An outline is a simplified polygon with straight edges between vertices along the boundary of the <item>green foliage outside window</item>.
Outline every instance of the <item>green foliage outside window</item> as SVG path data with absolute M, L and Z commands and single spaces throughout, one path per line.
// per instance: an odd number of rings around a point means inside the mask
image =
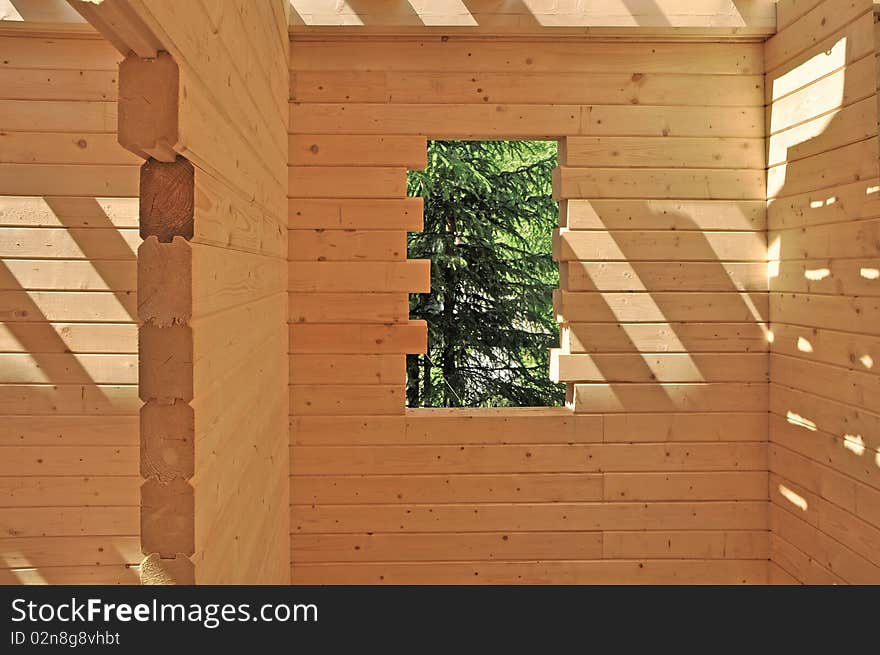
M 554 384 L 548 378 L 549 349 L 558 344 L 558 328 L 553 315 L 552 292 L 559 284 L 558 266 L 551 258 L 553 228 L 557 225 L 558 207 L 551 197 L 551 173 L 557 162 L 556 142 L 496 141 L 429 141 L 427 170 L 409 173 L 409 194 L 425 198 L 424 231 L 409 236 L 409 258 L 432 260 L 431 293 L 411 295 L 411 317 L 428 321 L 428 355 L 410 355 L 407 360 L 407 400 L 409 407 L 453 407 L 554 406 L 564 402 L 564 385 Z

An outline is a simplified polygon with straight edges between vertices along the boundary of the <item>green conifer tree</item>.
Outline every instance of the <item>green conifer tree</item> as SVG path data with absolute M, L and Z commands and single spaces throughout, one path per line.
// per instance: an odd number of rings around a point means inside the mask
M 558 209 L 551 196 L 551 173 L 557 162 L 556 142 L 470 141 L 431 141 L 428 147 L 428 169 L 409 173 L 409 194 L 425 198 L 424 231 L 409 235 L 409 257 L 431 259 L 431 293 L 411 295 L 411 317 L 425 319 L 428 324 L 428 354 L 407 357 L 407 400 L 410 407 L 496 406 L 549 406 L 562 404 L 565 386 L 550 382 L 548 375 L 549 349 L 558 343 L 558 328 L 553 315 L 552 292 L 558 285 L 558 267 L 551 257 L 552 231 L 557 223 Z

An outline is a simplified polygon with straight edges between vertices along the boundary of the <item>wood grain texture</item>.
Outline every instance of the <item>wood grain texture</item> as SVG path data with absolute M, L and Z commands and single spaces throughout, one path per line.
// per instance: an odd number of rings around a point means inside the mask
M 13 575 L 28 583 L 27 562 L 5 556 L 20 538 L 51 582 L 135 582 L 144 549 L 146 580 L 201 582 L 287 582 L 289 578 L 287 383 L 287 117 L 289 41 L 283 3 L 178 3 L 126 1 L 83 8 L 125 60 L 104 41 L 92 39 L 3 38 L 3 90 L 0 108 L 3 243 L 0 282 L 4 323 L 0 338 L 0 413 L 13 432 L 0 445 L 7 452 L 0 475 L 4 491 L 4 557 Z M 117 547 L 102 534 L 140 543 L 134 554 L 90 555 Z M 134 159 L 114 145 L 117 139 L 138 156 L 152 156 L 138 181 Z M 65 556 L 56 538 L 76 537 Z M 32 536 L 48 539 L 44 553 Z M 30 502 L 31 516 L 16 512 Z M 140 203 L 123 202 L 140 191 Z M 132 325 L 139 314 L 139 338 Z
M 131 158 L 113 147 L 117 53 L 102 40 L 1 38 L 0 136 L 0 225 L 6 270 L 0 269 L 0 412 L 7 431 L 0 431 L 3 553 L 28 551 L 2 568 L 3 581 L 34 582 L 33 565 L 49 583 L 136 581 L 140 530 L 132 498 L 138 458 L 138 378 L 149 409 L 140 474 L 153 478 L 143 522 L 153 536 L 173 538 L 193 559 L 148 559 L 145 569 L 169 576 L 182 563 L 192 581 L 350 583 L 727 583 L 876 581 L 876 474 L 852 448 L 875 452 L 874 335 L 873 241 L 876 130 L 869 6 L 857 0 L 834 12 L 830 2 L 783 0 L 779 8 L 783 32 L 766 46 L 758 43 L 626 43 L 569 39 L 536 41 L 368 37 L 352 42 L 311 36 L 288 45 L 281 4 L 132 2 L 157 40 L 130 31 L 119 43 L 141 54 L 162 43 L 180 65 L 179 95 L 185 98 L 176 146 L 196 164 L 188 259 L 169 261 L 161 286 L 132 287 L 138 218 L 127 198 L 138 190 Z M 570 408 L 545 410 L 405 410 L 403 355 L 425 349 L 426 325 L 409 321 L 407 293 L 427 290 L 427 264 L 406 261 L 406 231 L 421 229 L 422 202 L 405 198 L 405 169 L 424 166 L 425 138 L 571 138 L 561 143 L 561 221 L 572 236 L 558 239 L 564 277 L 556 308 L 562 325 L 557 374 L 571 379 Z M 186 302 L 163 309 L 173 325 L 159 325 L 155 293 L 175 276 L 187 282 Z M 764 280 L 769 155 L 772 239 L 781 238 L 778 276 Z M 802 517 L 778 488 L 784 483 L 810 507 Z M 139 304 L 151 320 L 136 344 L 133 325 Z M 745 20 L 770 21 L 773 7 L 760 2 Z M 790 423 L 790 411 L 818 425 L 815 431 Z M 523 21 L 528 15 L 513 7 L 504 20 Z M 589 10 L 607 19 L 612 14 L 602 2 Z M 240 434 L 282 435 L 252 443 Z M 764 154 L 765 123 L 774 138 Z
M 768 148 L 770 168 L 768 172 L 770 267 L 770 412 L 771 558 L 788 579 L 807 584 L 872 583 L 880 572 L 876 555 L 878 478 L 873 460 L 880 445 L 875 436 L 877 421 L 875 346 L 877 248 L 875 194 L 878 172 L 875 56 L 877 51 L 872 3 L 861 0 L 839 3 L 824 1 L 779 3 L 779 16 L 784 28 L 768 42 L 765 54 L 768 70 Z
M 3 537 L 0 541 L 0 577 L 5 584 L 137 584 L 140 559 L 138 429 L 135 251 L 138 245 L 137 159 L 116 144 L 116 97 L 118 53 L 98 39 L 3 37 L 2 44 L 0 123 L 0 289 L 4 315 L 0 333 L 0 507 Z
M 769 361 L 765 123 L 763 68 L 751 46 L 653 45 L 649 54 L 641 45 L 546 43 L 523 44 L 370 38 L 356 44 L 313 37 L 292 44 L 291 133 L 290 284 L 292 551 L 294 581 L 316 582 L 672 582 L 670 563 L 678 557 L 696 572 L 688 581 L 718 580 L 722 566 L 755 568 L 736 581 L 767 581 L 769 574 L 767 417 Z M 404 166 L 423 163 L 413 150 L 425 138 L 547 138 L 559 140 L 560 225 L 553 249 L 562 271 L 556 307 L 562 333 L 550 375 L 571 382 L 570 408 L 546 409 L 404 409 L 403 355 L 424 349 L 424 326 L 408 322 L 405 290 L 406 230 L 421 229 L 419 199 L 394 199 Z
M 168 579 L 182 583 L 286 583 L 289 579 L 287 384 L 287 169 L 287 33 L 278 27 L 283 11 L 236 1 L 215 5 L 129 2 L 125 5 L 139 27 L 174 60 L 165 72 L 139 59 L 121 67 L 122 89 L 149 90 L 159 112 L 143 115 L 140 96 L 120 93 L 126 147 L 155 156 L 141 170 L 141 232 L 146 239 L 138 251 L 139 395 L 146 403 L 141 413 L 141 544 L 150 566 L 145 582 Z M 140 35 L 114 22 L 112 40 L 142 56 Z M 102 19 L 103 5 L 92 10 Z

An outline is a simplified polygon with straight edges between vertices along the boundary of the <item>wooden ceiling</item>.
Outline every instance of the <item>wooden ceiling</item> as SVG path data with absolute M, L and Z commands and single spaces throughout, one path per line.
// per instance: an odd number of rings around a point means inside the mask
M 723 38 L 766 37 L 776 32 L 776 0 L 603 0 L 437 0 L 291 0 L 290 27 L 292 33 L 343 34 L 410 34 L 441 33 L 487 35 L 575 35 L 715 37 Z M 84 26 L 82 18 L 63 0 L 0 0 L 0 21 Z

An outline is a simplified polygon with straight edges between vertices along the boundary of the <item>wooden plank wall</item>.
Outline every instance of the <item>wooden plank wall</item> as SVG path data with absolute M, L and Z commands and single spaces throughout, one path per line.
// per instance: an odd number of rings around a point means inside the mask
M 116 86 L 118 53 L 98 38 L 16 38 L 0 35 L 0 232 L 0 583 L 100 584 L 137 583 L 140 558 L 138 442 L 136 250 L 138 246 L 138 159 L 116 144 Z
M 145 239 L 138 253 L 140 397 L 146 402 L 141 412 L 141 547 L 147 558 L 142 566 L 144 583 L 283 584 L 289 581 L 289 482 L 286 175 L 287 171 L 288 18 L 284 1 L 225 0 L 221 3 L 182 3 L 171 0 L 121 0 L 79 7 L 118 46 L 131 51 L 120 70 L 120 142 L 134 152 L 152 155 L 141 169 L 141 233 Z M 129 27 L 145 26 L 148 33 L 110 30 L 118 16 L 130 19 Z M 154 41 L 164 53 L 157 57 L 148 48 Z
M 880 332 L 880 169 L 878 161 L 876 38 L 872 2 L 865 0 L 784 1 L 779 2 L 780 33 L 766 43 L 769 175 L 770 313 L 772 324 L 770 411 L 771 580 L 811 583 L 880 583 Z
M 766 196 L 762 44 L 596 42 L 591 40 L 313 39 L 296 36 L 292 44 L 290 174 L 292 513 L 293 581 L 301 583 L 429 583 L 766 582 L 768 573 Z M 564 279 L 558 297 L 563 346 L 555 358 L 558 377 L 570 383 L 572 410 L 404 410 L 404 354 L 424 349 L 425 327 L 408 320 L 407 292 L 425 289 L 427 266 L 406 260 L 406 232 L 420 227 L 420 200 L 405 198 L 405 169 L 424 166 L 425 138 L 560 138 L 561 162 L 555 181 L 563 218 L 556 249 Z

